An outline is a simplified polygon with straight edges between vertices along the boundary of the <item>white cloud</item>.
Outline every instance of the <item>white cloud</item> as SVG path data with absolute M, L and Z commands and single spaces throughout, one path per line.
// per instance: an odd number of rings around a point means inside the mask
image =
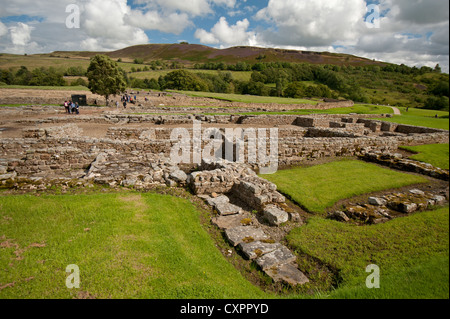
M 87 50 L 95 47 L 105 49 L 118 49 L 132 45 L 148 43 L 148 37 L 142 29 L 127 24 L 127 16 L 131 13 L 131 9 L 127 5 L 127 0 L 90 0 L 84 7 L 82 18 L 82 30 L 86 33 L 88 37 L 82 44 L 82 48 Z
M 213 6 L 215 5 L 220 6 L 224 6 L 229 8 L 233 8 L 236 4 L 236 0 L 179 0 L 136 0 L 135 3 L 138 4 L 143 4 L 147 10 L 154 11 L 161 11 L 164 13 L 172 13 L 177 12 L 186 13 L 193 17 L 202 16 L 214 13 Z
M 27 45 L 31 38 L 31 32 L 34 28 L 26 24 L 20 22 L 15 26 L 10 28 L 11 38 L 13 45 L 18 46 L 23 46 Z
M 172 13 L 164 15 L 156 11 L 149 11 L 144 14 L 143 12 L 137 10 L 133 10 L 126 20 L 129 24 L 146 30 L 157 30 L 168 33 L 179 34 L 188 27 L 193 25 L 186 13 Z
M 278 44 L 310 46 L 327 45 L 336 41 L 348 41 L 356 38 L 362 27 L 364 27 L 363 18 L 366 12 L 366 4 L 364 0 L 349 0 L 345 1 L 327 0 L 317 0 L 313 1 L 305 0 L 270 0 L 267 7 L 261 10 L 256 14 L 256 18 L 265 21 L 274 25 L 274 30 L 270 30 L 262 33 L 264 41 Z
M 195 33 L 195 37 L 199 39 L 201 43 L 214 44 L 220 43 L 226 46 L 239 45 L 254 45 L 256 42 L 256 37 L 255 32 L 247 31 L 250 25 L 249 21 L 245 19 L 241 21 L 237 21 L 235 25 L 230 26 L 225 17 L 221 17 L 214 27 L 208 32 L 203 29 L 198 29 Z
M 0 37 L 1 37 L 7 34 L 8 32 L 8 30 L 6 26 L 0 21 Z
M 212 0 L 213 3 L 217 5 L 220 5 L 225 6 L 229 8 L 234 8 L 236 4 L 236 0 Z

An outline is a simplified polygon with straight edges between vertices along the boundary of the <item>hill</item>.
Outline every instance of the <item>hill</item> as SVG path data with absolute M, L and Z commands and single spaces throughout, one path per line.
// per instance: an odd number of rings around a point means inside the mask
M 142 59 L 144 63 L 160 60 L 180 63 L 187 67 L 191 66 L 195 63 L 224 62 L 224 63 L 233 64 L 240 62 L 254 63 L 259 62 L 279 62 L 302 63 L 321 64 L 344 65 L 361 66 L 372 65 L 385 66 L 385 63 L 345 54 L 338 54 L 326 52 L 316 52 L 254 47 L 243 46 L 233 47 L 225 49 L 218 49 L 206 46 L 186 43 L 187 44 L 158 44 L 138 45 L 111 52 L 105 52 L 103 53 L 115 59 L 121 59 L 125 62 L 131 62 L 135 59 Z M 89 58 L 100 52 L 71 52 L 57 51 L 49 55 L 55 57 Z

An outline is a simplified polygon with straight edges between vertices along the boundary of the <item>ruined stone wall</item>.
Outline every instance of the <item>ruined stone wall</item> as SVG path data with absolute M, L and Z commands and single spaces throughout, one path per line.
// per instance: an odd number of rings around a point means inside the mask
M 125 155 L 135 152 L 157 154 L 161 153 L 168 157 L 175 144 L 180 144 L 181 140 L 168 140 L 169 129 L 142 130 L 128 130 L 124 131 L 119 129 L 120 134 L 127 134 L 131 132 L 136 138 L 139 134 L 138 139 L 115 139 L 105 138 L 101 139 L 78 137 L 53 137 L 45 132 L 45 137 L 19 139 L 15 138 L 0 139 L 0 158 L 22 160 L 22 166 L 39 166 L 38 170 L 45 171 L 51 169 L 60 169 L 55 167 L 59 165 L 62 169 L 77 169 L 88 164 L 90 160 L 102 150 L 114 150 L 119 153 Z M 448 143 L 448 132 L 382 137 L 375 136 L 361 137 L 336 137 L 339 132 L 333 131 L 333 137 L 302 137 L 305 131 L 299 131 L 297 136 L 292 134 L 296 130 L 280 130 L 280 135 L 278 139 L 278 157 L 280 165 L 292 165 L 301 161 L 318 159 L 327 157 L 354 156 L 363 151 L 378 151 L 395 152 L 400 145 L 408 146 L 438 143 Z M 266 142 L 266 154 L 270 155 L 270 141 Z M 246 158 L 248 157 L 248 140 L 244 147 Z M 210 141 L 202 141 L 202 150 Z M 53 158 L 54 155 L 60 155 L 60 158 Z M 189 150 L 193 150 L 192 143 Z
M 325 110 L 337 108 L 352 107 L 354 106 L 354 102 L 352 101 L 341 101 L 339 102 L 329 102 L 319 103 L 316 107 L 319 109 Z

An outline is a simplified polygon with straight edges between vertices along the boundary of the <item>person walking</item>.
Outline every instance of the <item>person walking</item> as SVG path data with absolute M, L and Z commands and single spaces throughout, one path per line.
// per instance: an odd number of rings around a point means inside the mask
M 67 114 L 70 114 L 69 109 L 68 102 L 67 99 L 64 103 L 65 111 Z

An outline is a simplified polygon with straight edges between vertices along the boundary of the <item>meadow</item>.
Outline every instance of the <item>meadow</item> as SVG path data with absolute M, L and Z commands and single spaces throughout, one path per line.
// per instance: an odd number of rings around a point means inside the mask
M 61 195 L 28 196 L 30 195 L 1 196 L 0 210 L 0 299 L 11 298 L 77 298 L 81 295 L 98 298 L 148 298 L 152 299 L 217 298 L 262 298 L 268 296 L 249 282 L 223 257 L 208 233 L 200 223 L 200 212 L 186 199 L 157 194 L 138 194 L 127 192 L 119 194 Z M 80 288 L 71 290 L 66 287 L 66 266 L 76 264 L 80 270 Z
M 404 146 L 400 148 L 417 154 L 410 156 L 411 159 L 423 162 L 432 164 L 433 166 L 449 170 L 449 144 L 432 144 L 430 145 L 423 145 L 410 147 Z
M 331 207 L 340 200 L 368 193 L 415 184 L 425 183 L 428 181 L 424 177 L 394 171 L 369 163 L 353 160 L 340 160 L 329 163 L 308 167 L 303 167 L 285 170 L 281 170 L 274 174 L 270 175 L 262 175 L 262 177 L 276 184 L 282 193 L 288 195 L 291 199 L 310 212 L 316 213 L 323 216 L 327 208 Z
M 276 293 L 267 291 L 247 280 L 241 269 L 224 257 L 218 248 L 228 249 L 220 235 L 211 236 L 211 225 L 205 221 L 210 214 L 195 207 L 190 199 L 155 193 L 140 193 L 125 191 L 110 193 L 97 190 L 86 194 L 2 195 L 0 207 L 0 299 L 68 299 L 72 298 L 135 299 L 312 299 L 337 299 L 448 298 L 448 252 L 449 220 L 448 207 L 400 218 L 385 224 L 361 227 L 337 222 L 314 216 L 308 219 L 306 225 L 292 230 L 286 238 L 288 246 L 298 255 L 299 265 L 314 282 L 301 289 L 286 290 Z M 376 263 L 381 269 L 381 289 L 367 289 L 365 266 Z M 80 268 L 80 288 L 68 289 L 65 281 L 70 274 L 65 267 L 74 264 Z M 323 266 L 334 270 L 334 275 L 323 273 Z M 257 267 L 252 264 L 249 268 L 256 272 Z M 234 253 L 233 259 L 243 258 Z M 329 287 L 330 279 L 335 285 Z
M 411 216 L 396 219 L 384 224 L 368 226 L 356 226 L 317 217 L 313 217 L 309 219 L 306 226 L 294 229 L 288 236 L 287 241 L 299 253 L 307 254 L 337 269 L 339 273 L 339 287 L 325 294 L 326 298 L 337 299 L 449 299 L 449 210 L 448 206 L 433 211 L 418 213 Z M 380 289 L 367 289 L 366 284 L 366 279 L 369 274 L 366 270 L 367 266 L 373 264 L 380 268 Z
M 380 120 L 401 124 L 419 126 L 432 128 L 449 130 L 449 112 L 443 111 L 430 110 L 414 108 L 408 108 L 408 112 L 406 107 L 400 107 L 401 115 L 394 115 L 393 118 L 383 119 L 385 118 L 380 118 Z

